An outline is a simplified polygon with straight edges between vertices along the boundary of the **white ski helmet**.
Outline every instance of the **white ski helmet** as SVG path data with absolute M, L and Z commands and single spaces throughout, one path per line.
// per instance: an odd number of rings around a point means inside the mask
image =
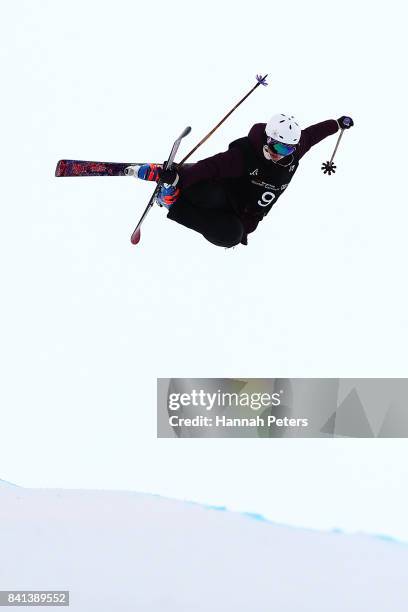
M 267 136 L 273 138 L 274 140 L 282 142 L 286 144 L 296 144 L 299 142 L 301 134 L 301 129 L 297 121 L 294 116 L 289 116 L 282 114 L 275 114 L 268 122 L 265 129 Z

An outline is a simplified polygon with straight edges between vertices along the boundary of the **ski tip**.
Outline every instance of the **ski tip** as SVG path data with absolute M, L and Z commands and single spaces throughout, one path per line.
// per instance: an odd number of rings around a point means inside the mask
M 182 135 L 183 138 L 190 133 L 192 129 L 191 126 L 187 126 L 183 132 Z
M 64 176 L 65 160 L 59 160 L 56 166 L 55 172 L 55 176 L 57 177 Z
M 139 229 L 135 231 L 134 231 L 132 235 L 130 240 L 133 245 L 137 245 L 139 243 L 141 236 L 140 229 Z

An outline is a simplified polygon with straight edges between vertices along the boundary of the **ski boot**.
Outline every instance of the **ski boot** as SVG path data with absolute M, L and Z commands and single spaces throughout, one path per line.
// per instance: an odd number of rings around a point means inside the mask
M 179 179 L 177 171 L 172 169 L 163 172 L 163 166 L 156 164 L 141 164 L 143 165 L 129 167 L 127 174 L 132 175 L 143 180 L 158 182 L 159 180 L 163 180 L 161 187 L 156 200 L 159 206 L 163 206 L 169 210 L 179 197 L 180 191 L 176 186 Z

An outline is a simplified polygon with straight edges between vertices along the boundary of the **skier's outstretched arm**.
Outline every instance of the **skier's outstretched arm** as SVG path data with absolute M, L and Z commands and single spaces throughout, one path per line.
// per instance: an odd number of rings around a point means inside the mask
M 301 137 L 299 144 L 299 159 L 313 146 L 315 145 L 325 138 L 336 133 L 340 129 L 346 129 L 353 126 L 354 124 L 351 118 L 343 116 L 336 120 L 334 119 L 327 120 L 310 126 L 302 130 Z M 347 119 L 350 123 L 344 121 Z
M 299 159 L 315 145 L 325 138 L 337 132 L 339 128 L 337 121 L 333 119 L 330 119 L 310 126 L 302 130 L 298 151 L 299 151 Z

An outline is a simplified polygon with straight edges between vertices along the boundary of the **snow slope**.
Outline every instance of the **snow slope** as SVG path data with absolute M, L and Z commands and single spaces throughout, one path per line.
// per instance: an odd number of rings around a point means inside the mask
M 71 609 L 83 612 L 110 612 L 114 610 L 169 611 L 191 610 L 221 612 L 243 611 L 316 612 L 405 611 L 408 592 L 407 579 L 408 549 L 406 545 L 373 537 L 314 532 L 275 525 L 246 516 L 153 496 L 133 493 L 65 490 L 44 490 L 1 488 L 0 493 L 0 581 L 1 589 L 69 589 Z
M 13 484 L 3 480 L 0 480 L 0 487 L 13 487 L 16 485 L 13 485 Z

